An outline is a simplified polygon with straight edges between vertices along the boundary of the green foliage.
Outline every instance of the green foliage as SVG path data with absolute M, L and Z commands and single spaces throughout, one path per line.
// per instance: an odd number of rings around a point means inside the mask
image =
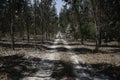
M 20 37 L 24 37 L 24 35 L 33 35 L 34 33 L 35 27 L 36 29 L 36 33 L 39 35 L 44 35 L 46 32 L 48 36 L 50 34 L 54 35 L 59 29 L 58 26 L 59 24 L 61 32 L 65 32 L 68 25 L 68 24 L 71 26 L 72 30 L 70 35 L 76 39 L 80 38 L 87 39 L 95 39 L 95 33 L 100 34 L 99 36 L 101 36 L 101 39 L 113 40 L 120 41 L 120 1 L 118 0 L 98 0 L 100 1 L 94 0 L 62 0 L 66 2 L 66 3 L 63 7 L 58 18 L 58 15 L 57 17 L 55 5 L 55 0 L 44 0 L 38 1 L 40 0 L 34 0 L 34 3 L 36 2 L 36 4 L 35 4 L 31 3 L 31 0 L 0 0 L 0 36 L 4 36 L 10 34 L 10 31 L 11 19 L 13 19 L 13 25 L 14 29 L 13 29 L 15 36 L 19 35 Z M 94 4 L 89 4 L 92 2 L 94 2 Z M 13 1 L 11 4 L 9 3 L 12 1 Z M 98 30 L 98 31 L 96 30 L 97 28 Z M 93 11 L 92 9 L 93 7 Z M 12 16 L 11 14 L 12 12 Z
M 102 1 L 101 2 L 101 9 L 102 13 L 101 17 L 103 21 L 102 22 L 103 26 L 104 25 L 102 28 L 102 30 L 104 34 L 102 35 L 104 36 L 103 39 L 105 37 L 109 40 L 116 40 L 120 41 L 117 39 L 120 39 L 119 32 L 120 34 L 120 27 L 119 29 L 120 23 L 120 10 L 119 12 L 120 8 L 120 1 L 118 0 L 104 0 Z
M 95 31 L 94 24 L 92 23 L 88 23 L 90 24 L 84 24 L 82 27 L 84 39 L 95 39 Z M 81 33 L 80 35 L 81 31 L 80 33 L 81 30 L 80 29 L 82 28 L 78 27 L 77 28 L 74 36 L 75 38 L 76 39 L 81 38 Z
M 59 23 L 61 28 L 61 32 L 65 32 L 66 29 L 69 23 L 68 17 L 71 15 L 67 15 L 68 10 L 67 7 L 68 6 L 64 6 L 60 13 L 59 18 Z

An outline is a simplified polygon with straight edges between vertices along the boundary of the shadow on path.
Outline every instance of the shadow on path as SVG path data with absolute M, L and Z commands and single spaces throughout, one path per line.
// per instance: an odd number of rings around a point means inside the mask
M 40 59 L 35 58 L 29 59 L 22 57 L 25 55 L 12 55 L 14 56 L 10 56 L 0 57 L 0 65 L 1 63 L 0 68 L 0 72 L 5 73 L 7 74 L 10 79 L 8 80 L 12 79 L 10 80 L 20 80 L 20 78 L 23 78 L 25 76 L 31 75 L 35 73 L 36 71 L 37 73 L 37 68 L 35 68 L 33 62 L 40 61 Z
M 110 64 L 104 63 L 100 63 L 96 64 L 88 64 L 90 68 L 91 67 L 97 70 L 95 71 L 98 73 L 104 74 L 110 77 L 111 79 L 109 80 L 120 80 L 120 66 L 114 66 Z
M 67 78 L 67 80 L 75 80 L 76 74 L 75 76 L 73 69 L 74 71 L 73 66 L 73 64 L 69 62 L 67 62 L 67 63 L 63 61 L 59 61 L 58 63 L 55 63 L 55 68 L 54 66 L 53 72 L 51 76 L 51 77 L 57 79 L 55 80 L 60 80 L 64 78 Z

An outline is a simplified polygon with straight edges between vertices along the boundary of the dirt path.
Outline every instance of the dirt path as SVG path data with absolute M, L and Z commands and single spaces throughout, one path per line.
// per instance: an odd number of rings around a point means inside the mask
M 66 40 L 62 39 L 55 39 L 54 44 L 52 46 L 48 46 L 54 49 L 50 50 L 48 50 L 44 55 L 40 56 L 38 55 L 40 54 L 31 53 L 30 56 L 39 57 L 43 60 L 36 62 L 35 67 L 39 68 L 38 69 L 38 70 L 34 75 L 30 76 L 28 76 L 22 79 L 23 80 L 109 80 L 109 78 L 108 77 L 101 74 L 95 72 L 95 70 L 87 67 L 88 66 L 82 65 L 84 64 L 84 60 L 81 59 L 83 58 L 78 57 L 72 50 L 70 46 L 68 44 Z M 65 48 L 68 50 L 65 52 L 61 52 L 56 49 L 60 46 L 56 45 L 60 43 L 62 43 L 61 47 L 59 48 Z M 67 76 L 67 77 L 71 77 L 72 79 L 64 79 L 62 78 Z M 73 76 L 74 78 L 72 78 Z
M 69 49 L 68 52 L 65 53 L 68 54 L 70 59 L 71 59 L 71 60 L 73 67 L 73 73 L 74 73 L 76 77 L 75 80 L 109 80 L 108 77 L 101 74 L 96 73 L 94 69 L 89 68 L 86 66 L 81 64 L 84 64 L 84 60 L 76 55 L 72 50 L 70 46 L 68 45 L 67 41 L 66 41 L 63 39 L 60 40 L 63 42 L 65 48 Z

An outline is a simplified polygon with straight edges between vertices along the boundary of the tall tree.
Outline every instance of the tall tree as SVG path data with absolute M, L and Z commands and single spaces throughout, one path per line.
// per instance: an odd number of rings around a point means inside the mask
M 101 1 L 102 0 L 97 1 L 99 0 L 91 0 L 92 12 L 94 20 L 95 25 L 96 37 L 96 46 L 95 50 L 98 51 L 100 46 L 100 39 L 101 41 L 100 32 L 101 24 L 100 21 L 101 16 L 100 12 L 101 14 L 100 10 L 101 11 L 100 9 L 101 5 L 100 7 Z
M 84 37 L 84 29 L 85 29 L 83 25 L 86 24 L 87 20 L 86 17 L 87 19 L 88 11 L 89 11 L 88 6 L 88 1 L 86 0 L 62 0 L 66 2 L 68 2 L 66 3 L 70 6 L 69 9 L 70 12 L 68 12 L 69 14 L 69 18 L 68 18 L 70 23 L 71 23 L 73 24 L 70 24 L 74 26 L 75 29 L 76 27 L 75 26 L 77 25 L 78 25 L 80 30 L 79 29 L 79 33 L 81 36 L 81 44 L 85 44 L 83 43 Z M 86 20 L 84 20 L 85 18 Z
M 11 19 L 10 24 L 11 38 L 11 47 L 14 51 L 14 43 L 15 45 L 14 38 L 14 27 L 13 23 L 15 18 L 14 5 L 15 1 L 14 0 L 10 0 L 10 15 Z
M 24 5 L 24 12 L 23 13 L 24 17 L 23 15 L 25 23 L 23 24 L 26 26 L 27 38 L 28 44 L 30 40 L 30 27 L 32 20 L 31 22 L 32 17 L 31 6 L 31 4 L 29 0 L 25 0 Z
M 37 45 L 36 41 L 37 37 L 37 33 L 36 22 L 36 13 L 37 15 L 36 11 L 37 5 L 37 0 L 34 0 L 34 38 L 35 50 L 37 47 Z

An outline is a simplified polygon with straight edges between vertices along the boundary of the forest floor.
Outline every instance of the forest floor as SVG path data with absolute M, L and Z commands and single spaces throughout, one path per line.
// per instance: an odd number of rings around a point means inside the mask
M 84 45 L 79 45 L 76 43 L 69 43 L 63 39 L 56 39 L 55 41 L 51 43 L 47 42 L 47 43 L 43 45 L 39 45 L 43 47 L 42 48 L 40 47 L 36 50 L 33 48 L 26 48 L 22 49 L 18 48 L 14 51 L 11 50 L 6 48 L 1 47 L 0 50 L 0 80 L 119 80 L 120 72 L 120 48 L 118 47 L 111 47 L 113 46 L 105 47 L 101 47 L 99 52 L 98 53 L 94 53 L 94 46 L 90 46 L 90 44 Z

